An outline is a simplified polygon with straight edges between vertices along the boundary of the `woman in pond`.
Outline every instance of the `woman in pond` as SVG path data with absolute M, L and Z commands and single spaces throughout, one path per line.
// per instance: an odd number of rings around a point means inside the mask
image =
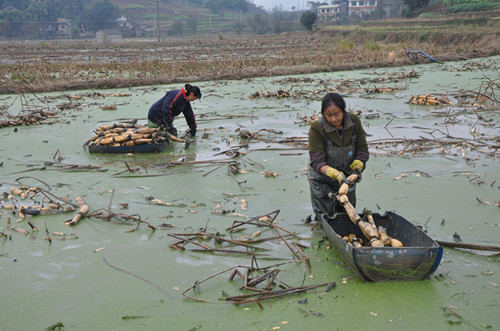
M 308 178 L 310 187 L 312 207 L 317 221 L 318 214 L 326 214 L 332 216 L 336 212 L 344 212 L 342 205 L 333 197 L 329 197 L 329 193 L 337 193 L 346 176 L 353 172 L 359 172 L 360 176 L 369 158 L 368 146 L 366 140 L 366 134 L 358 117 L 347 112 L 344 98 L 339 93 L 328 93 L 323 97 L 321 108 L 322 117 L 311 124 L 308 135 L 309 149 Z M 349 191 L 348 197 L 354 207 L 356 205 L 355 184 Z
M 189 127 L 188 134 L 193 138 L 196 134 L 196 129 L 197 127 L 195 117 L 190 102 L 201 99 L 202 95 L 200 90 L 198 87 L 187 84 L 179 90 L 172 90 L 168 92 L 159 100 L 152 105 L 148 113 L 148 127 L 154 127 L 165 126 L 167 131 L 172 135 L 177 136 L 177 130 L 173 125 L 174 118 L 182 113 L 183 113 Z

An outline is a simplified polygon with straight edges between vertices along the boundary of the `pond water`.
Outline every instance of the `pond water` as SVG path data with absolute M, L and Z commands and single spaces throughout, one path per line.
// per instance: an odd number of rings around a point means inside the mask
M 484 88 L 493 80 L 492 91 L 500 96 L 498 86 L 500 57 L 471 61 L 295 76 L 266 78 L 236 81 L 192 82 L 202 88 L 203 98 L 193 103 L 199 126 L 198 138 L 188 149 L 180 143 L 159 154 L 91 154 L 81 146 L 99 125 L 136 119 L 144 125 L 149 106 L 175 85 L 111 90 L 0 96 L 0 103 L 14 116 L 22 109 L 44 106 L 52 109 L 78 95 L 80 107 L 62 111 L 52 124 L 0 128 L 0 156 L 1 194 L 21 185 L 40 187 L 58 197 L 83 197 L 92 211 L 110 208 L 114 213 L 138 216 L 156 226 L 167 223 L 176 228 L 151 230 L 145 223 L 107 221 L 100 218 L 84 218 L 73 228 L 63 224 L 76 213 L 28 217 L 20 223 L 8 209 L 0 209 L 0 231 L 9 237 L 0 237 L 0 330 L 40 330 L 61 322 L 67 330 L 166 330 L 262 330 L 320 328 L 344 330 L 352 327 L 391 330 L 498 329 L 500 256 L 485 252 L 445 248 L 441 264 L 429 280 L 410 282 L 366 283 L 354 274 L 325 240 L 322 229 L 301 223 L 311 212 L 308 184 L 304 172 L 308 156 L 301 144 L 279 143 L 283 140 L 303 141 L 309 129 L 304 120 L 318 113 L 325 86 L 334 89 L 343 80 L 353 80 L 350 91 L 343 91 L 349 110 L 360 111 L 372 154 L 357 190 L 357 208 L 381 212 L 391 209 L 424 229 L 433 239 L 452 242 L 455 233 L 466 243 L 499 246 L 500 231 L 499 202 L 500 173 L 498 141 L 500 130 L 498 105 L 489 107 L 419 106 L 407 103 L 412 95 L 429 94 L 448 95 L 451 101 Z M 263 309 L 253 302 L 237 306 L 219 299 L 244 294 L 240 277 L 229 280 L 232 271 L 201 281 L 231 267 L 252 265 L 251 256 L 189 251 L 198 247 L 187 245 L 184 251 L 169 247 L 178 240 L 167 235 L 195 232 L 202 228 L 229 238 L 226 228 L 235 222 L 276 211 L 279 227 L 300 234 L 312 267 L 292 262 L 279 266 L 278 281 L 293 287 L 336 282 L 336 287 L 261 301 Z M 432 143 L 459 138 L 472 144 L 397 154 L 396 150 L 413 146 L 377 146 L 390 139 L 418 139 L 424 137 Z M 281 260 L 256 259 L 260 267 L 295 259 L 289 248 L 280 239 L 259 243 L 267 255 Z M 281 88 L 304 96 L 283 98 L 248 98 L 257 91 L 276 91 Z M 261 237 L 275 236 L 272 231 L 247 225 L 243 231 L 232 235 L 235 239 L 262 231 Z M 238 129 L 263 130 L 242 149 Z M 376 82 L 372 79 L 415 70 L 419 77 Z M 61 164 L 97 166 L 102 170 L 62 171 Z M 238 161 L 241 173 L 229 176 L 227 164 L 217 164 L 216 160 Z M 211 303 L 190 300 L 181 294 L 199 280 L 199 291 L 185 293 Z M 370 93 L 369 89 L 385 85 L 399 88 L 391 93 Z M 14 196 L 14 202 L 23 205 L 42 200 L 39 195 L 31 199 Z M 174 121 L 180 132 L 187 127 L 181 116 Z M 151 197 L 171 203 L 175 206 L 151 204 Z M 241 154 L 232 158 L 223 153 L 232 147 Z M 28 230 L 29 236 L 10 230 L 9 225 Z M 103 105 L 117 104 L 117 111 L 102 111 Z M 178 160 L 202 162 L 168 166 Z M 41 232 L 33 232 L 26 221 L 32 221 Z M 51 245 L 45 233 L 63 232 L 63 236 L 51 235 Z M 108 94 L 103 99 L 91 92 Z M 127 173 L 127 166 L 138 171 Z M 114 93 L 129 94 L 118 98 Z M 4 197 L 2 205 L 11 203 Z M 202 243 L 215 246 L 211 240 Z

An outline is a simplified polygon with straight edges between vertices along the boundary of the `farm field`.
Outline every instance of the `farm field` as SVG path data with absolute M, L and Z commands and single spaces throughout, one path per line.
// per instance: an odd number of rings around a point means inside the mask
M 433 62 L 430 58 L 423 55 L 411 60 L 407 55 L 408 51 L 420 50 L 439 61 L 453 61 L 500 55 L 499 26 L 448 25 L 441 21 L 439 25 L 420 20 L 409 23 L 389 21 L 386 26 L 340 26 L 326 27 L 312 33 L 298 32 L 275 35 L 246 35 L 242 36 L 216 35 L 209 37 L 170 38 L 159 43 L 152 41 L 123 40 L 114 42 L 98 43 L 92 40 L 82 41 L 16 41 L 0 43 L 0 93 L 39 92 L 93 88 L 100 89 L 227 79 L 238 79 L 321 72 L 331 72 L 367 68 L 376 68 Z

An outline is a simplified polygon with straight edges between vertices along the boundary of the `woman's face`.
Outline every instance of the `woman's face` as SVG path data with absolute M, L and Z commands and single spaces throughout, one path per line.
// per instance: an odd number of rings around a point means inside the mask
M 190 96 L 186 96 L 186 101 L 191 102 L 196 100 L 197 98 L 192 91 L 189 95 Z
M 341 108 L 335 105 L 329 105 L 324 111 L 324 116 L 328 123 L 334 126 L 339 130 L 342 126 L 344 113 Z

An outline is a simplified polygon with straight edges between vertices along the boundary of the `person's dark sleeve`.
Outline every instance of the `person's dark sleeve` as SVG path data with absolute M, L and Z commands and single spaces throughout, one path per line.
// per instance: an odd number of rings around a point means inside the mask
M 361 121 L 356 116 L 356 133 L 357 137 L 356 142 L 356 149 L 355 156 L 354 158 L 359 160 L 363 162 L 365 164 L 365 168 L 366 168 L 366 164 L 369 158 L 369 153 L 368 146 L 366 138 L 366 133 L 361 124 Z
M 355 157 L 355 159 L 362 161 L 365 165 L 366 168 L 366 164 L 369 158 L 369 152 L 367 151 L 357 151 Z
M 183 111 L 186 121 L 193 135 L 196 131 L 197 126 L 193 110 L 192 109 L 191 104 L 188 102 L 187 101 Z
M 162 104 L 160 100 L 159 100 L 153 104 L 150 108 L 148 112 L 148 120 L 158 125 L 162 124 L 161 123 L 161 116 L 162 118 L 161 111 L 161 106 Z
M 172 110 L 170 107 L 174 97 L 175 97 L 176 93 L 172 93 L 172 91 L 171 91 L 169 92 L 168 92 L 162 104 L 162 116 L 164 124 L 167 128 L 173 126 L 173 119 Z
M 311 168 L 312 168 L 319 173 L 321 173 L 320 170 L 323 166 L 327 165 L 326 156 L 326 152 L 322 151 L 318 151 L 314 152 L 309 152 L 310 158 L 310 164 Z
M 320 168 L 325 165 L 327 165 L 327 160 L 326 153 L 323 136 L 319 133 L 323 130 L 319 122 L 313 122 L 309 130 L 308 137 L 310 164 L 311 168 L 320 173 Z

